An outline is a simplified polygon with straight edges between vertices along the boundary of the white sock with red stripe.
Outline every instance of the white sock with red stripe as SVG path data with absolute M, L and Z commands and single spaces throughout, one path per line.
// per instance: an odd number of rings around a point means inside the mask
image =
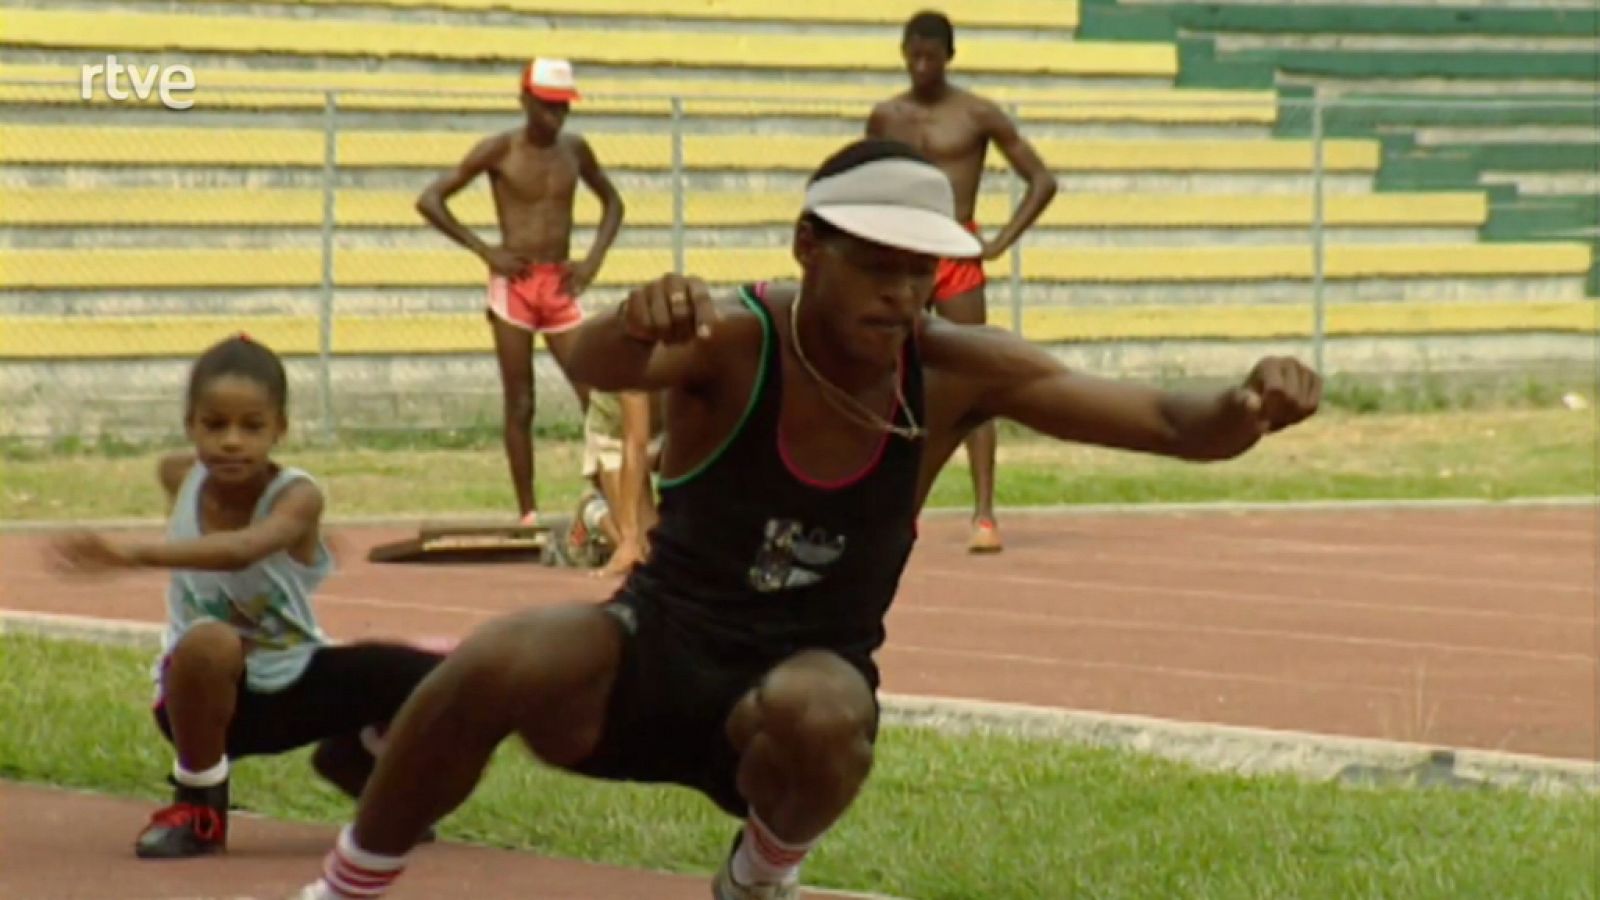
M 318 885 L 320 896 L 336 900 L 364 900 L 381 897 L 399 876 L 408 861 L 406 856 L 386 856 L 365 851 L 355 844 L 352 827 L 347 825 L 341 830 L 335 849 L 328 854 L 324 862 L 323 876 Z
M 174 780 L 181 785 L 194 788 L 207 788 L 216 786 L 228 780 L 230 768 L 228 759 L 225 754 L 215 766 L 194 772 L 188 769 L 178 760 L 174 760 L 173 771 Z
M 791 843 L 778 838 L 752 811 L 746 822 L 742 839 L 732 861 L 732 875 L 739 884 L 749 886 L 760 884 L 787 884 L 797 881 L 801 862 L 820 837 L 802 844 Z

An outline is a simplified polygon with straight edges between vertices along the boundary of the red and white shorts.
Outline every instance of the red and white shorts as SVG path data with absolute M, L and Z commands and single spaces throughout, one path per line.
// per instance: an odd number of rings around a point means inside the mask
M 522 276 L 511 280 L 497 274 L 491 275 L 488 287 L 488 306 L 495 316 L 512 325 L 531 332 L 558 333 L 570 330 L 583 322 L 583 313 L 575 298 L 565 288 L 563 283 L 567 268 L 565 264 L 538 264 L 529 267 Z
M 938 264 L 933 295 L 933 302 L 938 303 L 985 286 L 986 279 L 981 258 L 961 258 L 959 259 L 941 259 Z M 967 230 L 974 234 L 978 234 L 978 226 L 976 221 L 965 223 Z

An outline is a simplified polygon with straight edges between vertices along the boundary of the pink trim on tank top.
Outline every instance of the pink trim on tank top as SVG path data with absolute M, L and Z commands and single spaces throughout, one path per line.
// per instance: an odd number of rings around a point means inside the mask
M 886 449 L 890 435 L 885 433 L 868 462 L 857 472 L 834 482 L 824 482 L 804 473 L 790 455 L 780 429 L 777 440 L 777 445 L 780 457 L 789 473 L 805 485 L 819 489 L 836 490 L 848 487 L 860 481 L 872 473 L 881 461 Z M 899 409 L 897 402 L 895 412 Z
M 781 430 L 781 402 L 776 442 L 779 455 L 790 474 L 805 485 L 819 489 L 834 490 L 846 488 L 860 481 L 876 470 L 886 450 L 891 434 L 886 432 L 882 437 L 870 459 L 859 471 L 834 482 L 824 482 L 804 473 L 790 455 Z M 897 399 L 890 413 L 890 422 L 894 421 L 902 407 Z M 901 388 L 903 392 L 905 381 L 904 358 L 903 351 L 901 375 Z

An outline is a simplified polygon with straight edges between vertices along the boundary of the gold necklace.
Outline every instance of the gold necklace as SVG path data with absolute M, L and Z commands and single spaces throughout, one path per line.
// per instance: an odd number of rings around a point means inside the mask
M 917 440 L 926 436 L 926 430 L 919 425 L 902 392 L 900 364 L 897 360 L 893 385 L 898 408 L 904 409 L 910 427 L 896 425 L 893 421 L 885 419 L 848 392 L 829 381 L 812 364 L 801 346 L 798 325 L 798 315 L 801 305 L 801 293 L 797 292 L 790 313 L 791 340 L 797 357 L 811 376 L 823 390 L 824 396 L 835 409 L 858 423 L 877 431 L 883 431 L 911 440 Z

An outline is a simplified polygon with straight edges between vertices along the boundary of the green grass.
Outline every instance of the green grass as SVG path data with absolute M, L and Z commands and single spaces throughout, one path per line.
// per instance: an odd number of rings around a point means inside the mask
M 807 881 L 820 886 L 868 888 L 923 900 L 983 898 L 1419 898 L 1596 897 L 1598 817 L 1594 797 L 1541 797 L 1508 791 L 1351 787 L 1290 779 L 1225 776 L 1129 754 L 1000 736 L 957 736 L 889 726 L 882 736 L 876 770 L 855 808 L 824 840 L 807 865 Z M 0 776 L 159 800 L 170 758 L 148 715 L 147 652 L 14 636 L 1 638 Z M 475 794 L 440 830 L 448 838 L 652 869 L 707 872 L 719 862 L 736 825 L 687 790 L 589 782 L 538 767 L 517 746 L 506 746 Z M 233 792 L 236 801 L 260 812 L 293 819 L 336 822 L 349 818 L 350 803 L 314 779 L 301 752 L 237 765 Z
M 1198 465 L 1049 441 L 1009 428 L 1002 435 L 997 493 L 1001 505 L 1466 497 L 1491 499 L 1586 494 L 1595 491 L 1595 413 L 1544 408 L 1470 409 L 1433 412 L 1359 412 L 1366 394 L 1347 388 L 1344 405 L 1268 441 L 1244 458 L 1220 464 Z M 448 448 L 426 445 L 290 447 L 280 460 L 305 467 L 324 480 L 334 515 L 359 515 L 510 511 L 513 502 L 497 440 L 461 438 Z M 49 520 L 159 516 L 162 502 L 153 475 L 157 449 L 10 452 L 0 463 L 0 520 Z M 539 495 L 544 508 L 564 511 L 579 493 L 580 445 L 569 440 L 551 439 L 538 442 Z M 964 453 L 959 451 L 934 486 L 931 506 L 969 506 L 970 482 Z M 1427 394 L 1418 394 L 1413 404 L 1427 410 Z

